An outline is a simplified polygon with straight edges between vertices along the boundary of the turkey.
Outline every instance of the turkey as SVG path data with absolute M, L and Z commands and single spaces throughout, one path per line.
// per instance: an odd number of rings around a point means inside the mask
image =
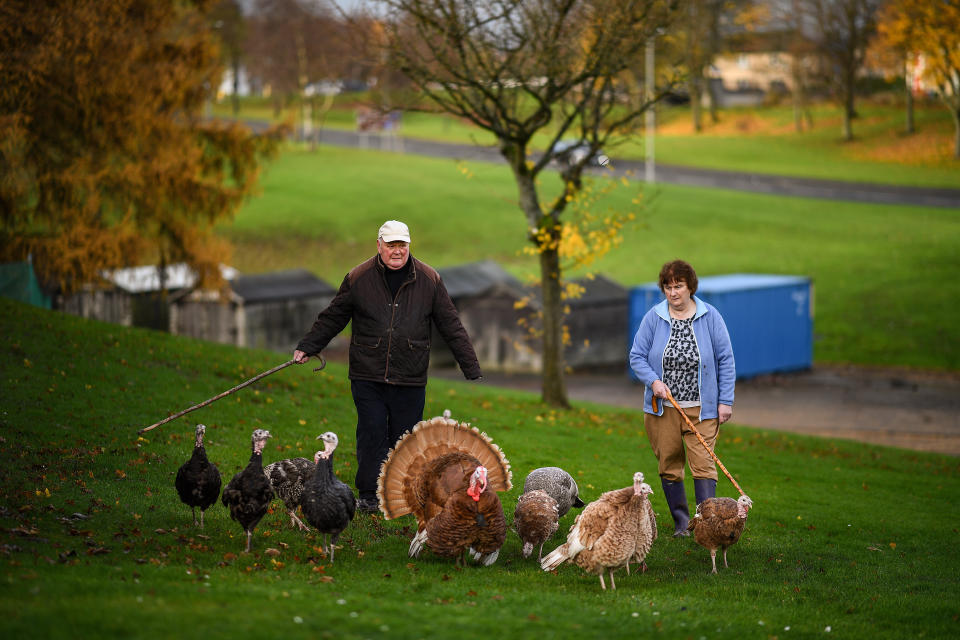
M 613 573 L 615 569 L 625 566 L 631 559 L 642 562 L 648 552 L 653 540 L 650 521 L 645 505 L 652 490 L 643 480 L 643 474 L 638 472 L 633 475 L 633 486 L 606 492 L 596 500 L 587 505 L 583 512 L 577 516 L 565 543 L 543 558 L 540 566 L 546 571 L 554 570 L 567 561 L 574 563 L 590 573 L 599 575 L 602 589 L 606 589 L 603 574 L 606 570 L 609 574 L 612 589 L 616 589 Z
M 276 461 L 264 467 L 264 472 L 276 496 L 282 499 L 291 519 L 291 526 L 296 526 L 305 531 L 310 529 L 296 516 L 296 510 L 300 506 L 301 496 L 306 480 L 313 472 L 315 468 L 314 461 L 301 457 Z
M 332 564 L 334 557 L 334 548 L 341 533 L 349 524 L 353 518 L 356 510 L 356 500 L 351 489 L 333 473 L 333 454 L 338 444 L 338 437 L 333 432 L 327 432 L 316 438 L 324 440 L 324 451 L 318 451 L 315 456 L 315 470 L 306 480 L 301 500 L 301 506 L 304 516 L 310 524 L 317 528 L 324 538 L 323 547 Z
M 752 500 L 745 494 L 736 500 L 726 497 L 705 499 L 697 507 L 695 516 L 690 520 L 688 527 L 697 543 L 710 551 L 713 568 L 712 573 L 716 574 L 716 553 L 718 548 L 722 548 L 723 554 L 724 566 L 728 567 L 726 555 L 727 549 L 738 541 L 744 529 L 749 509 L 753 506 Z
M 645 511 L 650 523 L 651 533 L 652 531 L 651 543 L 656 540 L 658 536 L 658 532 L 655 512 L 649 499 L 645 500 Z M 647 551 L 642 548 L 643 544 L 638 539 L 638 546 L 633 557 L 630 559 L 640 564 L 641 573 L 647 572 L 647 566 L 645 559 Z M 626 565 L 626 573 L 630 576 L 630 566 L 629 561 Z M 653 493 L 652 488 L 646 485 L 649 490 L 648 496 Z
M 216 465 L 208 461 L 203 442 L 206 427 L 202 424 L 197 424 L 195 434 L 195 443 L 192 455 L 178 470 L 175 480 L 175 486 L 181 501 L 192 507 L 194 525 L 198 525 L 195 513 L 197 507 L 201 508 L 200 528 L 204 528 L 204 513 L 207 508 L 214 504 L 219 496 L 222 481 L 220 473 Z
M 240 523 L 246 534 L 246 552 L 250 551 L 253 531 L 267 511 L 274 496 L 270 483 L 264 473 L 262 463 L 262 452 L 267 440 L 271 436 L 268 430 L 257 429 L 252 432 L 252 452 L 248 465 L 241 471 L 235 474 L 224 490 L 221 499 L 224 506 L 228 508 L 232 519 Z
M 512 486 L 510 466 L 499 447 L 485 434 L 465 423 L 441 416 L 419 423 L 401 438 L 382 465 L 378 483 L 378 499 L 385 517 L 390 520 L 413 512 L 419 526 L 409 548 L 409 556 L 417 557 L 425 545 L 439 556 L 456 558 L 459 566 L 467 554 L 484 566 L 495 562 L 506 536 L 506 522 L 502 506 L 496 492 L 509 490 Z
M 523 489 L 524 493 L 539 489 L 544 491 L 558 503 L 559 517 L 563 517 L 571 507 L 583 507 L 584 503 L 579 496 L 577 484 L 569 473 L 558 467 L 544 467 L 532 470 L 525 480 Z
M 514 529 L 523 542 L 522 555 L 525 559 L 530 556 L 534 547 L 539 545 L 538 562 L 542 560 L 542 545 L 558 530 L 558 521 L 559 515 L 557 502 L 544 491 L 538 489 L 521 494 L 515 509 L 513 524 Z

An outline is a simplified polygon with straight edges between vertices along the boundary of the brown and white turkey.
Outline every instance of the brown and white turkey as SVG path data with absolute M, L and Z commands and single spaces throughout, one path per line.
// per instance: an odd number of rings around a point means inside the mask
M 544 491 L 537 489 L 522 494 L 519 498 L 514 512 L 513 527 L 523 543 L 521 553 L 524 558 L 530 557 L 534 546 L 538 547 L 538 562 L 542 561 L 542 552 L 543 544 L 557 531 L 559 514 L 557 502 Z
M 283 500 L 287 512 L 290 517 L 291 526 L 297 526 L 304 531 L 310 530 L 295 513 L 301 502 L 301 497 L 306 480 L 314 472 L 315 466 L 314 461 L 303 457 L 298 457 L 276 461 L 264 467 L 264 472 L 276 496 Z
M 206 427 L 202 424 L 197 424 L 195 432 L 195 444 L 191 457 L 178 470 L 175 480 L 175 486 L 181 501 L 192 508 L 194 525 L 197 525 L 196 508 L 200 507 L 201 513 L 199 527 L 204 528 L 204 511 L 215 502 L 219 496 L 222 482 L 220 473 L 216 465 L 208 460 L 203 442 Z
M 525 480 L 523 489 L 525 493 L 535 490 L 543 490 L 558 503 L 558 513 L 561 518 L 573 507 L 579 508 L 584 506 L 584 502 L 580 498 L 577 484 L 571 475 L 560 467 L 550 466 L 535 469 L 529 473 Z
M 262 455 L 267 439 L 271 437 L 268 430 L 257 429 L 252 432 L 251 443 L 252 451 L 250 459 L 246 467 L 234 475 L 223 491 L 221 499 L 223 505 L 228 508 L 231 518 L 240 524 L 246 534 L 246 552 L 250 551 L 253 532 L 258 523 L 267 512 L 274 495 L 270 484 L 263 470 Z
M 351 523 L 356 511 L 356 499 L 351 489 L 333 473 L 333 454 L 338 445 L 338 437 L 332 432 L 327 432 L 316 438 L 324 440 L 325 448 L 315 454 L 315 470 L 306 480 L 301 499 L 301 506 L 305 519 L 324 536 L 323 548 L 333 563 L 335 546 L 341 533 Z
M 378 481 L 378 502 L 387 520 L 413 513 L 417 520 L 417 532 L 410 544 L 409 555 L 416 558 L 425 546 L 439 556 L 456 558 L 458 565 L 469 555 L 480 564 L 489 565 L 495 562 L 506 536 L 506 523 L 502 505 L 496 493 L 511 489 L 511 475 L 509 463 L 498 446 L 477 429 L 448 418 L 436 417 L 419 423 L 400 439 L 383 464 Z
M 697 543 L 710 551 L 712 563 L 712 573 L 716 574 L 716 554 L 718 548 L 723 550 L 724 567 L 728 567 L 726 555 L 727 549 L 738 541 L 744 529 L 748 513 L 753 505 L 752 501 L 747 495 L 741 495 L 737 500 L 727 497 L 705 499 L 697 507 L 695 516 L 690 520 L 688 527 Z
M 570 562 L 600 577 L 601 587 L 606 590 L 603 572 L 608 572 L 612 589 L 616 589 L 613 572 L 632 560 L 642 562 L 650 548 L 653 538 L 645 505 L 652 490 L 643 480 L 643 474 L 638 472 L 634 474 L 632 486 L 604 493 L 596 500 L 588 504 L 575 520 L 566 542 L 543 558 L 540 565 L 546 572 L 556 569 L 565 562 Z

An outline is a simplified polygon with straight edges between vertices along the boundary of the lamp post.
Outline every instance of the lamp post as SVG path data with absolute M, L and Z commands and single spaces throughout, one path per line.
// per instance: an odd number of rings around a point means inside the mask
M 655 182 L 654 147 L 655 121 L 655 112 L 651 103 L 645 114 L 645 181 L 651 184 Z M 654 96 L 654 74 L 655 36 L 651 35 L 646 40 L 645 63 L 645 86 L 646 100 L 652 103 Z

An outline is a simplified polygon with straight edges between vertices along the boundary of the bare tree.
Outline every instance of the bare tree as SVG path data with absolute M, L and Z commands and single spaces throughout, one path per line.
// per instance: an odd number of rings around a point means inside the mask
M 322 0 L 255 0 L 248 20 L 249 30 L 247 49 L 250 73 L 262 84 L 269 87 L 274 100 L 275 111 L 279 111 L 286 103 L 300 104 L 302 110 L 308 102 L 307 86 L 315 82 L 337 78 L 341 75 L 341 62 L 347 58 L 344 51 L 342 22 L 338 18 L 332 6 Z
M 226 66 L 231 70 L 232 82 L 232 103 L 234 116 L 238 116 L 239 110 L 240 77 L 244 54 L 243 48 L 246 35 L 246 21 L 239 0 L 221 0 L 214 5 L 210 15 L 211 24 L 221 43 L 221 55 Z
M 879 0 L 805 0 L 815 21 L 817 32 L 816 36 L 817 48 L 823 62 L 823 70 L 843 110 L 843 140 L 853 140 L 852 121 L 856 116 L 855 103 L 857 78 L 862 69 L 868 44 L 875 30 Z
M 564 379 L 562 277 L 560 254 L 564 215 L 582 186 L 582 173 L 593 155 L 628 135 L 642 124 L 642 114 L 665 92 L 665 86 L 650 100 L 628 95 L 630 83 L 623 79 L 639 62 L 647 41 L 672 18 L 672 3 L 658 0 L 380 0 L 390 59 L 438 109 L 466 119 L 495 135 L 517 183 L 519 206 L 527 222 L 527 238 L 539 255 L 543 312 L 543 402 L 556 406 L 569 406 Z M 564 138 L 574 138 L 590 151 L 562 168 L 563 184 L 550 196 L 537 178 L 560 152 L 556 144 Z M 540 156 L 531 155 L 531 141 L 537 133 L 546 134 L 546 151 Z

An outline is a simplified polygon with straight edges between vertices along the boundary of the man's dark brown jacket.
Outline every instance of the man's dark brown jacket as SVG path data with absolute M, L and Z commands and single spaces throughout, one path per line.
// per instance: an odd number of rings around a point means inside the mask
M 465 377 L 472 380 L 481 377 L 481 370 L 473 347 L 439 275 L 432 267 L 409 256 L 412 266 L 393 300 L 385 276 L 385 267 L 377 255 L 351 270 L 345 277 L 334 299 L 320 314 L 310 330 L 300 341 L 296 348 L 309 355 L 317 355 L 352 319 L 352 334 L 349 351 L 349 378 L 411 386 L 426 386 L 431 342 L 431 324 L 435 325 L 455 357 Z

